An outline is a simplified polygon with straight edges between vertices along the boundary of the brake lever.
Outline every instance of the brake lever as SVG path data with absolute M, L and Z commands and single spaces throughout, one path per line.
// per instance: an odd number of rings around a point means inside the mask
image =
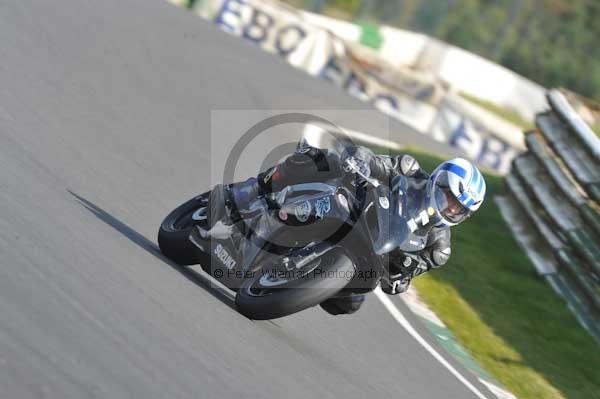
M 370 184 L 376 188 L 380 186 L 380 184 L 378 180 L 369 176 L 366 175 L 360 171 L 360 169 L 356 163 L 356 160 L 352 158 L 349 158 L 345 160 L 347 167 L 348 165 L 348 170 L 346 171 L 351 171 L 356 174 L 363 178 L 366 182 Z

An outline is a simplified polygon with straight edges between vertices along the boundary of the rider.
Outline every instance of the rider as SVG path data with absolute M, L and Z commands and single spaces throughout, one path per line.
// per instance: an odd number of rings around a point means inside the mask
M 307 182 L 324 181 L 345 172 L 340 169 L 345 160 L 351 159 L 365 166 L 371 177 L 390 187 L 394 177 L 402 175 L 412 178 L 426 190 L 432 212 L 431 218 L 435 224 L 428 234 L 425 248 L 418 253 L 419 262 L 405 267 L 405 258 L 400 251 L 393 251 L 389 256 L 388 271 L 381 281 L 382 291 L 394 295 L 406 291 L 412 278 L 430 270 L 438 268 L 446 264 L 451 254 L 450 239 L 450 227 L 458 224 L 465 220 L 481 206 L 485 195 L 486 187 L 483 176 L 475 166 L 465 159 L 456 158 L 443 162 L 429 176 L 420 166 L 417 160 L 409 155 L 386 156 L 376 155 L 366 147 L 348 147 L 339 158 L 336 153 L 312 147 L 302 140 L 296 151 L 281 163 L 270 168 L 258 175 L 256 180 L 252 179 L 238 186 L 237 193 L 244 192 L 244 188 L 255 187 L 258 195 L 279 191 L 287 185 Z M 345 314 L 357 312 L 364 300 L 364 293 L 346 293 L 321 303 L 322 308 L 332 314 Z

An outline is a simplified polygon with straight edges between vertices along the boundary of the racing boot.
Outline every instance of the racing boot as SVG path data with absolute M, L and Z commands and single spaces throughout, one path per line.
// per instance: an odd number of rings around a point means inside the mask
M 338 297 L 334 297 L 329 299 L 325 301 L 320 304 L 321 308 L 331 315 L 352 314 L 359 310 L 363 303 L 365 299 L 365 294 L 351 293 L 346 295 Z

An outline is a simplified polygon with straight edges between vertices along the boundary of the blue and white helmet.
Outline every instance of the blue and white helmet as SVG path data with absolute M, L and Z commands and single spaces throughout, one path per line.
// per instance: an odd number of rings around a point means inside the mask
M 460 223 L 466 219 L 482 205 L 486 190 L 486 186 L 483 175 L 472 163 L 462 158 L 454 158 L 439 165 L 432 173 L 428 185 L 430 192 L 430 201 L 431 207 L 436 211 L 436 227 L 454 226 Z

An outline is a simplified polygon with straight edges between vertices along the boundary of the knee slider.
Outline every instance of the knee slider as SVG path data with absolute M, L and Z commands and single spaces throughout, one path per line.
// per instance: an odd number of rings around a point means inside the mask
M 434 267 L 438 267 L 442 266 L 447 263 L 448 260 L 451 254 L 451 250 L 450 246 L 445 248 L 439 249 L 434 249 L 432 252 L 432 258 L 434 265 Z

